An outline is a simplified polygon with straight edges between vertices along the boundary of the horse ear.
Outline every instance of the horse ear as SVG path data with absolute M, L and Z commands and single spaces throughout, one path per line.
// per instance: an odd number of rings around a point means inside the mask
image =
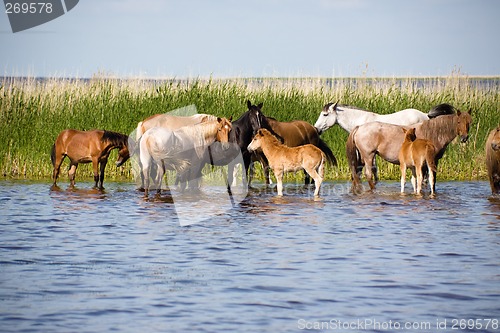
M 470 107 L 468 112 L 470 116 L 472 113 L 472 108 L 471 109 Z
M 263 103 L 259 103 L 258 106 L 259 109 L 262 109 L 263 105 Z
M 457 115 L 460 116 L 462 112 L 458 109 L 457 110 Z
M 230 121 L 228 122 L 232 122 L 232 114 L 228 120 Z
M 248 109 L 250 109 L 252 105 L 251 101 L 249 100 L 247 100 L 247 105 Z
M 401 130 L 402 128 L 403 133 L 405 133 L 406 134 L 408 130 L 402 127 Z
M 336 102 L 335 103 L 331 108 L 332 110 L 336 110 L 337 109 L 338 101 Z

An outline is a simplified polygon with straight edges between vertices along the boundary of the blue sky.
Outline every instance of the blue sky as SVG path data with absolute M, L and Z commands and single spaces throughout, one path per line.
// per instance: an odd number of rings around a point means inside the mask
M 4 10 L 0 14 L 0 75 L 19 75 L 89 77 L 98 72 L 104 72 L 123 77 L 179 77 L 312 76 L 316 77 L 371 76 L 423 76 L 448 75 L 455 71 L 470 75 L 500 75 L 500 1 L 494 0 L 261 0 L 252 1 L 230 0 L 182 0 L 174 1 L 152 0 L 81 0 L 75 8 L 59 18 L 29 30 L 13 34 Z

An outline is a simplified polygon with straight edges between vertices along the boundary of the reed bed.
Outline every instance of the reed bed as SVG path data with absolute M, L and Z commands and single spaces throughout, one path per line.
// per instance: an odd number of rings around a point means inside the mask
M 264 103 L 263 113 L 283 121 L 302 119 L 314 124 L 324 104 L 334 101 L 384 114 L 412 107 L 425 112 L 440 103 L 449 103 L 461 110 L 473 109 L 473 120 L 468 144 L 451 143 L 438 168 L 438 180 L 467 180 L 486 179 L 486 170 L 484 160 L 484 145 L 488 132 L 500 123 L 499 78 L 472 78 L 455 73 L 448 77 L 438 78 L 346 78 L 340 79 L 310 78 L 263 78 L 164 80 L 134 79 L 123 79 L 100 75 L 87 79 L 67 79 L 3 78 L 0 88 L 0 170 L 4 178 L 47 178 L 51 176 L 50 150 L 55 139 L 60 131 L 67 128 L 86 130 L 96 128 L 128 133 L 132 132 L 139 121 L 153 114 L 166 112 L 193 104 L 199 113 L 207 113 L 237 119 L 246 109 L 246 100 Z M 322 136 L 338 158 L 339 166 L 335 168 L 327 168 L 327 180 L 350 179 L 345 153 L 346 132 L 336 125 Z M 133 180 L 130 162 L 120 169 L 109 163 L 106 173 L 107 179 Z M 382 179 L 399 179 L 399 167 L 379 161 L 379 173 Z M 81 165 L 78 171 L 77 180 L 91 176 L 91 166 Z M 288 181 L 302 179 L 302 172 L 288 177 Z

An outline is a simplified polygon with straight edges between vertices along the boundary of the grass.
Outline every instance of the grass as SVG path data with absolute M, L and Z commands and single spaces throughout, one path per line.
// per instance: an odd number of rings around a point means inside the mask
M 86 130 L 95 128 L 106 129 L 126 133 L 132 132 L 139 121 L 153 114 L 166 112 L 192 104 L 196 105 L 198 113 L 208 113 L 237 119 L 246 109 L 246 100 L 264 103 L 263 113 L 283 121 L 302 119 L 311 123 L 315 122 L 324 104 L 335 101 L 380 113 L 390 113 L 410 107 L 426 111 L 440 103 L 449 103 L 462 110 L 473 109 L 473 121 L 467 145 L 451 144 L 439 165 L 438 180 L 467 180 L 486 179 L 486 169 L 484 163 L 484 144 L 489 131 L 500 123 L 498 78 L 470 78 L 456 73 L 447 78 L 366 78 L 346 79 L 294 78 L 162 80 L 122 79 L 99 76 L 86 80 L 80 79 L 62 79 L 6 78 L 0 85 L 0 170 L 4 178 L 49 178 L 52 172 L 50 149 L 59 132 L 67 128 Z M 336 125 L 322 135 L 337 157 L 340 167 L 327 169 L 327 180 L 350 179 L 345 153 L 346 132 Z M 117 169 L 111 162 L 106 169 L 106 179 L 133 179 L 130 164 Z M 399 179 L 399 167 L 379 161 L 379 173 L 382 179 Z M 91 176 L 90 166 L 80 166 L 76 180 Z M 301 173 L 289 177 L 302 177 Z

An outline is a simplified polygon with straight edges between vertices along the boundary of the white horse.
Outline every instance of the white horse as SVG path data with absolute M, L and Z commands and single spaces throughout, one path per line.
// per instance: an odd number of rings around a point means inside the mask
M 409 108 L 390 114 L 379 114 L 349 106 L 341 106 L 336 103 L 329 103 L 324 106 L 314 126 L 320 134 L 337 124 L 338 124 L 345 130 L 350 133 L 355 127 L 366 123 L 375 121 L 403 126 L 408 126 L 445 114 L 452 114 L 456 111 L 450 104 L 440 104 L 435 107 L 426 114 L 416 109 Z
M 231 128 L 231 124 L 229 120 L 225 118 L 218 118 L 214 121 L 210 121 L 191 126 L 186 126 L 173 131 L 163 127 L 154 127 L 146 131 L 142 136 L 139 143 L 140 149 L 141 177 L 145 185 L 145 192 L 144 197 L 148 197 L 150 178 L 150 171 L 152 167 L 156 166 L 156 176 L 153 176 L 154 180 L 154 186 L 157 190 L 157 195 L 160 195 L 161 189 L 161 182 L 166 170 L 174 170 L 181 174 L 186 173 L 190 167 L 196 165 L 203 157 L 208 146 L 217 141 L 228 145 L 228 138 Z

